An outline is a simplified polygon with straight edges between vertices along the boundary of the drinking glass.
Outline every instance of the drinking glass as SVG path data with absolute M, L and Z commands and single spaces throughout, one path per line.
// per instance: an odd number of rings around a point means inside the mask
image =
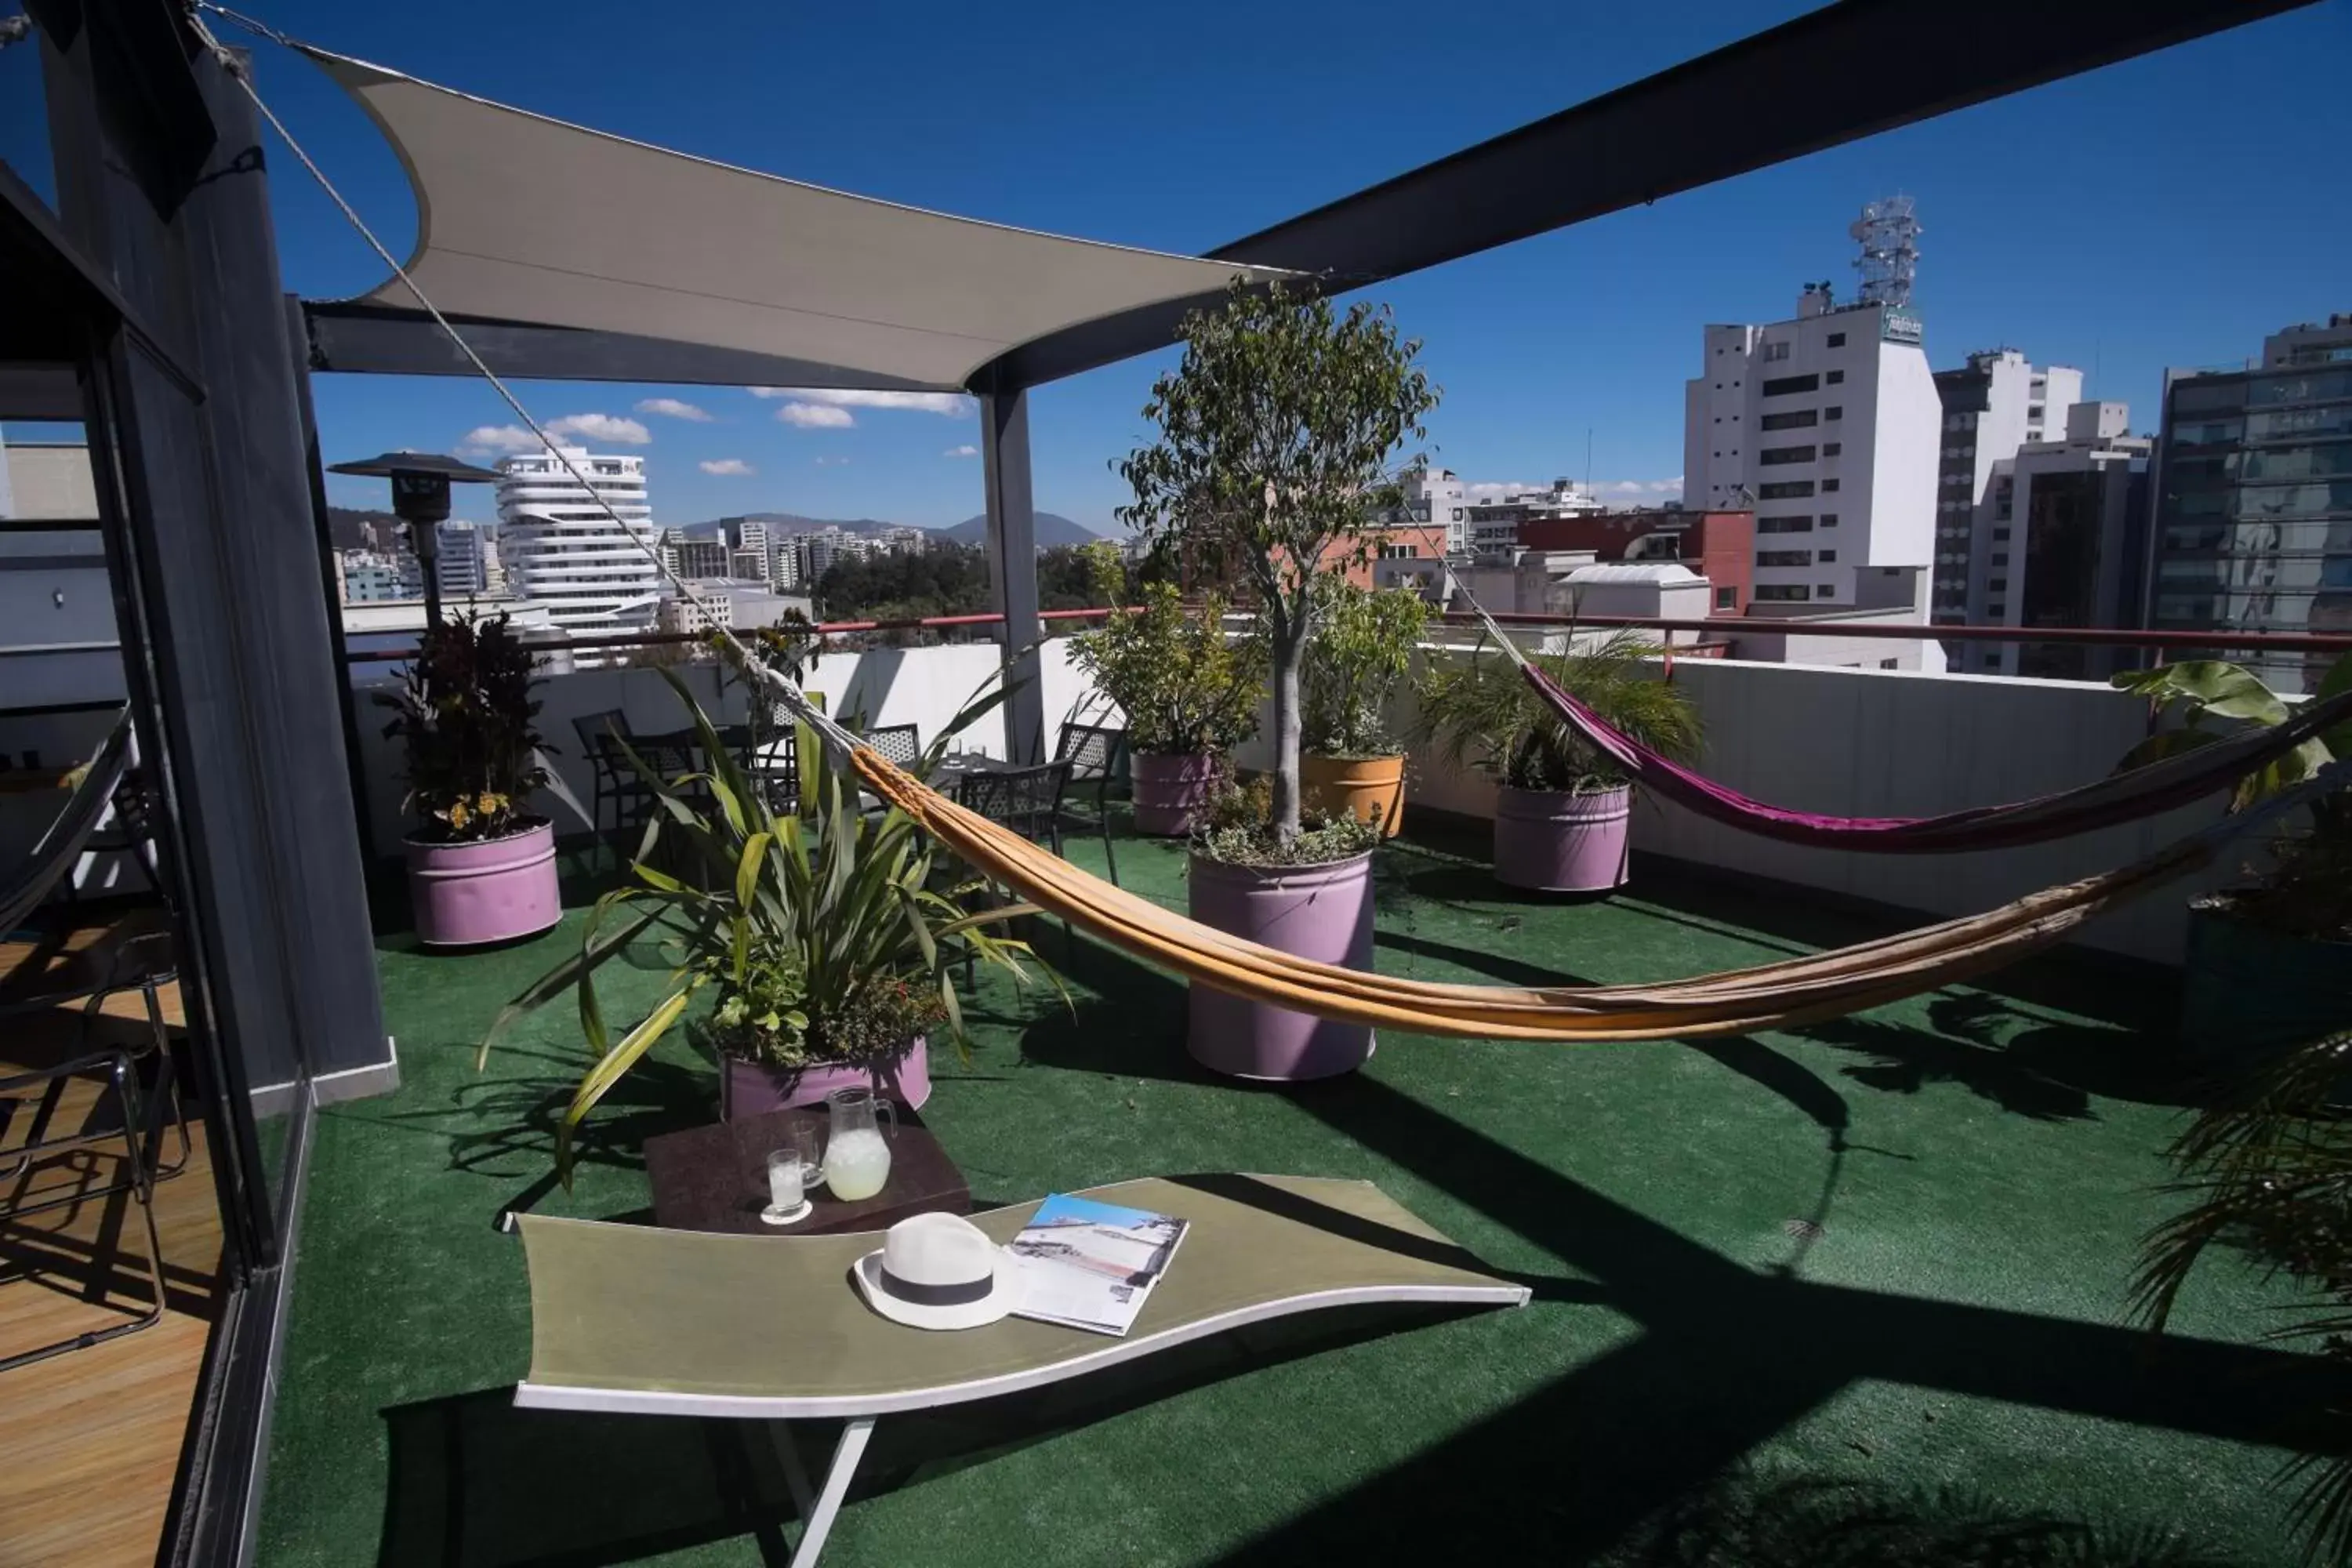
M 788 1224 L 802 1216 L 807 1205 L 807 1187 L 820 1178 L 817 1156 L 817 1134 L 814 1126 L 795 1121 L 781 1131 L 782 1143 L 768 1154 L 769 1204 L 761 1215 L 771 1224 Z

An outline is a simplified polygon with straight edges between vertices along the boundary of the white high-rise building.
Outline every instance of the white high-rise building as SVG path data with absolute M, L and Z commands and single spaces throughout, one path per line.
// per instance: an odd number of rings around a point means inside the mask
M 1794 320 L 1766 325 L 1711 325 L 1705 331 L 1706 374 L 1686 383 L 1685 505 L 1697 510 L 1755 509 L 1755 603 L 1872 609 L 1925 597 L 1921 579 L 1933 558 L 1942 405 L 1924 353 L 1918 319 L 1905 307 L 1884 303 L 1836 306 L 1825 285 L 1806 288 Z
M 1936 620 L 1955 623 L 1969 619 L 1970 584 L 1986 554 L 2011 543 L 2010 528 L 1988 522 L 1986 504 L 1996 465 L 2015 458 L 2025 444 L 2062 438 L 2069 411 L 2081 400 L 2083 373 L 2066 366 L 2034 367 L 2016 350 L 1998 349 L 1971 353 L 1961 369 L 1937 373 L 1935 378 L 1942 408 L 1932 605 Z M 1980 535 L 1979 527 L 1998 529 L 1998 538 Z
M 490 593 L 490 575 L 496 557 L 488 531 L 472 521 L 450 521 L 436 524 L 437 543 L 435 574 L 439 594 L 446 600 L 486 596 Z
M 503 459 L 498 489 L 501 560 L 515 596 L 547 605 L 551 625 L 568 631 L 590 633 L 621 632 L 652 627 L 659 597 L 660 572 L 646 549 L 656 542 L 642 458 L 595 455 L 569 446 L 561 452 L 594 489 L 584 488 L 552 450 Z M 600 497 L 610 506 L 619 523 L 595 500 Z

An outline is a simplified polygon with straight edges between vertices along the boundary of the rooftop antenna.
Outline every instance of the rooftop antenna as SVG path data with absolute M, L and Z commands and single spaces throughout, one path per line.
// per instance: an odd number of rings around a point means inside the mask
M 1853 266 L 1861 277 L 1858 302 L 1898 308 L 1908 307 L 1919 254 L 1916 240 L 1923 229 L 1916 219 L 1914 198 L 1897 195 L 1868 203 L 1848 231 L 1862 247 Z

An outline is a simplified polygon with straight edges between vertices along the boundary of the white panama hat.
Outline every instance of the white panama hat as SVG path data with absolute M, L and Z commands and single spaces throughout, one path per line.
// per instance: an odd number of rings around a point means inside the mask
M 887 1229 L 883 1247 L 859 1258 L 851 1270 L 867 1303 L 884 1317 L 915 1328 L 938 1331 L 962 1330 L 995 1322 L 1010 1313 L 1018 1297 L 1018 1264 L 975 1226 L 958 1215 L 928 1212 L 899 1221 Z

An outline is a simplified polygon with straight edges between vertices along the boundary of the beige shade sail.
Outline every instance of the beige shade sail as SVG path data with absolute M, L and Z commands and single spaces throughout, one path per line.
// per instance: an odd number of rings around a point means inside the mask
M 814 366 L 813 385 L 958 391 L 999 354 L 1042 336 L 1139 308 L 1216 295 L 1236 276 L 1264 281 L 1283 272 L 1035 233 L 849 195 L 654 147 L 495 103 L 328 51 L 305 49 L 378 123 L 404 163 L 418 206 L 418 239 L 406 268 L 446 314 L 618 333 L 769 354 Z M 409 310 L 417 301 L 395 277 L 358 301 Z

